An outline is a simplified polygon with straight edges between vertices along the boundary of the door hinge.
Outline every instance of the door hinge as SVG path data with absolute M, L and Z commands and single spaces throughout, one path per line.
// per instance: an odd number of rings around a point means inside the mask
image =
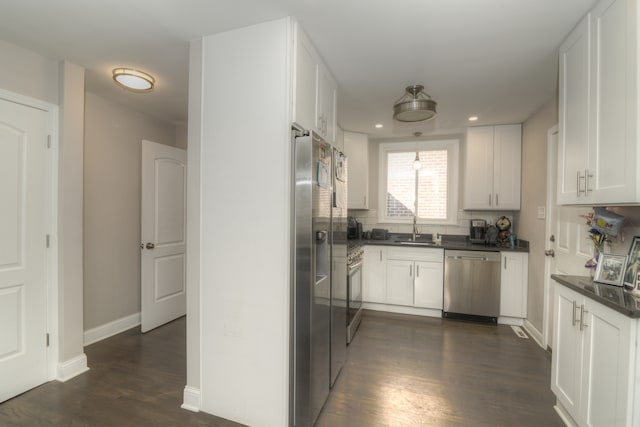
M 49 347 L 50 345 L 50 335 L 48 332 L 46 335 L 46 346 Z
M 49 248 L 50 246 L 50 236 L 48 233 L 46 236 L 46 248 Z
M 47 135 L 47 148 L 50 149 L 51 147 L 51 135 Z

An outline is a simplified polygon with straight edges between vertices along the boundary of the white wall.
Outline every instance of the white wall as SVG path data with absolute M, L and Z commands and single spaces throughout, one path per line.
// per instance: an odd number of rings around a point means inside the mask
M 201 183 L 189 180 L 189 195 L 193 196 L 194 186 L 200 186 L 201 207 L 200 218 L 200 247 L 189 246 L 189 257 L 199 256 L 200 274 L 201 397 L 203 411 L 248 425 L 285 426 L 288 419 L 290 282 L 290 81 L 291 24 L 289 19 L 282 19 L 203 38 L 202 81 L 190 81 L 193 90 L 202 92 L 202 108 L 190 109 L 190 121 L 202 122 L 201 140 L 190 139 L 189 146 L 201 145 Z M 191 362 L 193 349 L 188 347 L 188 357 Z M 190 229 L 189 236 L 198 231 Z
M 58 61 L 43 56 L 0 39 L 0 57 L 2 66 L 0 68 L 0 88 L 58 105 L 59 98 L 58 77 Z
M 186 150 L 188 145 L 188 124 L 184 123 L 175 125 L 175 145 L 177 148 L 181 148 Z
M 188 135 L 190 148 L 187 153 L 188 159 L 187 182 L 187 255 L 187 270 L 186 274 L 187 288 L 187 382 L 184 393 L 183 407 L 192 410 L 199 410 L 201 406 L 200 379 L 201 374 L 200 363 L 201 350 L 200 339 L 200 304 L 201 276 L 200 272 L 201 224 L 201 161 L 202 139 L 202 114 L 203 40 L 191 41 L 190 47 L 189 70 L 189 110 Z
M 82 263 L 83 232 L 82 228 L 83 177 L 84 107 L 84 68 L 62 60 L 59 73 L 60 83 L 60 124 L 58 184 L 59 188 L 58 203 L 59 207 L 58 226 L 59 268 L 58 274 L 59 292 L 58 296 L 59 310 L 59 329 L 62 345 L 60 349 L 61 369 L 61 377 L 66 378 L 74 375 L 76 368 L 65 366 L 64 361 L 76 360 L 71 366 L 81 364 L 80 370 L 86 369 L 86 358 L 83 351 L 83 336 L 82 329 L 83 321 L 82 300 L 83 296 Z
M 516 216 L 516 221 L 519 225 L 519 237 L 528 240 L 530 244 L 529 260 L 527 312 L 528 321 L 539 331 L 543 331 L 544 283 L 544 275 L 546 240 L 546 220 L 537 219 L 537 207 L 546 207 L 547 187 L 547 131 L 557 123 L 558 117 L 558 100 L 555 96 L 543 106 L 531 117 L 523 123 L 522 166 L 522 177 L 521 210 Z
M 145 139 L 168 145 L 176 145 L 176 126 L 112 102 L 87 91 L 85 118 L 84 179 L 84 331 L 89 330 L 140 312 L 140 207 L 141 185 L 141 140 Z
M 54 244 L 58 251 L 57 280 L 58 293 L 55 298 L 58 305 L 58 321 L 57 336 L 53 335 L 58 347 L 58 377 L 64 379 L 82 372 L 86 367 L 86 359 L 83 352 L 82 340 L 82 259 L 81 255 L 82 239 L 82 178 L 82 147 L 84 119 L 83 109 L 84 69 L 66 61 L 59 62 L 0 39 L 0 88 L 59 106 L 58 143 L 58 183 L 57 206 L 58 224 Z

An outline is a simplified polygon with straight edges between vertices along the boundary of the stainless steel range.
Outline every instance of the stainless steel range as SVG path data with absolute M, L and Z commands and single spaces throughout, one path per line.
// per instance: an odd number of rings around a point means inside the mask
M 348 279 L 347 284 L 347 343 L 351 343 L 358 327 L 361 321 L 363 296 L 362 291 L 362 266 L 364 250 L 362 246 L 358 243 L 351 243 L 350 241 L 347 254 Z

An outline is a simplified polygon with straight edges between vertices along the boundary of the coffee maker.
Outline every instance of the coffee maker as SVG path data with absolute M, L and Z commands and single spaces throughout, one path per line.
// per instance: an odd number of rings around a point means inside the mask
M 487 221 L 483 219 L 472 219 L 470 222 L 470 243 L 486 243 L 487 231 Z

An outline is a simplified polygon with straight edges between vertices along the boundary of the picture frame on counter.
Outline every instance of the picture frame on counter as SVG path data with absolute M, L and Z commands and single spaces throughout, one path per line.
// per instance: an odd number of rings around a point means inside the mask
M 625 275 L 628 255 L 601 254 L 598 263 L 594 279 L 595 282 L 619 286 L 623 286 L 623 280 Z
M 640 236 L 634 236 L 634 237 L 629 250 L 627 265 L 625 269 L 624 281 L 624 285 L 631 288 L 636 288 L 636 280 L 637 274 L 640 270 Z
M 598 295 L 615 303 L 620 305 L 624 303 L 624 292 L 622 287 L 618 287 L 606 285 L 596 287 L 598 288 L 597 296 Z

